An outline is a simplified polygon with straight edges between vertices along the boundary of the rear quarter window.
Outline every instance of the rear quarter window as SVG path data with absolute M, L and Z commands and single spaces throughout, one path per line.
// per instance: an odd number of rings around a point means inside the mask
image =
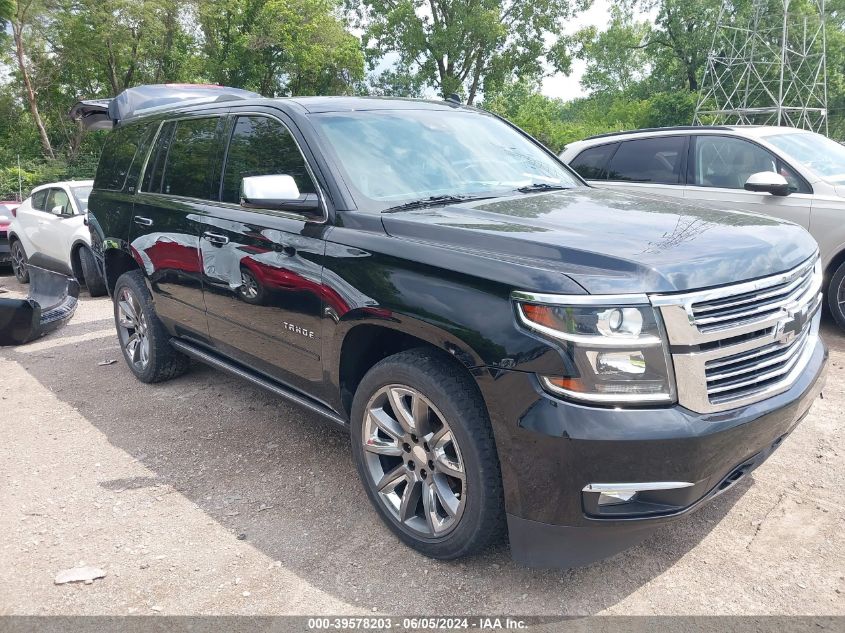
M 583 178 L 587 180 L 606 179 L 606 172 L 605 167 L 609 158 L 613 155 L 618 143 L 612 143 L 587 149 L 583 151 L 579 154 L 570 162 L 570 166 Z
M 137 156 L 140 164 L 141 155 L 138 151 L 143 139 L 147 136 L 150 125 L 131 125 L 124 127 L 119 127 L 110 133 L 102 152 L 94 181 L 94 188 L 119 191 L 123 189 Z M 141 165 L 135 165 L 135 171 L 139 170 Z

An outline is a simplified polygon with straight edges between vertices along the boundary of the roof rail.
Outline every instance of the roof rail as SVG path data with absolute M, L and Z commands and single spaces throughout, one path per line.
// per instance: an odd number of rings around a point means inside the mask
M 620 135 L 644 132 L 671 131 L 711 130 L 731 130 L 732 128 L 728 126 L 708 125 L 689 125 L 685 126 L 677 126 L 657 127 L 611 132 L 594 135 L 585 138 L 585 140 L 616 136 Z
M 185 105 L 254 98 L 262 98 L 259 94 L 241 89 L 209 84 L 153 84 L 128 88 L 113 98 L 78 101 L 69 112 L 70 119 L 81 122 L 87 130 L 109 129 L 123 122 L 145 115 Z

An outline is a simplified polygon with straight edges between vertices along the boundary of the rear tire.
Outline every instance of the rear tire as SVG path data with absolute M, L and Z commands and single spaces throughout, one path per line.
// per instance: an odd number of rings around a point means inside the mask
M 183 374 L 188 370 L 190 362 L 188 357 L 174 349 L 169 343 L 170 337 L 164 326 L 156 315 L 150 294 L 144 282 L 144 275 L 139 269 L 122 274 L 118 279 L 114 291 L 114 316 L 123 355 L 132 373 L 142 382 L 153 383 L 169 380 Z
M 828 307 L 835 321 L 841 330 L 845 330 L 845 263 L 842 263 L 834 273 L 826 292 Z
M 93 254 L 89 248 L 82 246 L 78 250 L 79 259 L 85 283 L 91 297 L 99 297 L 107 294 L 107 290 L 105 281 L 96 262 Z
M 16 239 L 10 244 L 11 260 L 13 271 L 19 283 L 24 284 L 29 283 L 28 260 L 24 249 L 20 240 Z
M 396 354 L 380 361 L 365 375 L 356 391 L 352 406 L 351 427 L 353 457 L 368 497 L 387 526 L 406 544 L 427 556 L 438 559 L 453 559 L 477 553 L 501 538 L 504 533 L 504 508 L 500 468 L 488 414 L 475 385 L 463 369 L 436 351 L 420 348 Z

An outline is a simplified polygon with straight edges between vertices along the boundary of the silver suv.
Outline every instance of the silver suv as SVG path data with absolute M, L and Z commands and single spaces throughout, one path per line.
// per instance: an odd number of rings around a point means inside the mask
M 559 156 L 592 185 L 634 193 L 669 195 L 716 207 L 756 212 L 789 220 L 807 228 L 819 244 L 825 275 L 827 302 L 838 325 L 845 330 L 845 146 L 818 134 L 793 128 L 762 126 L 697 126 L 651 129 L 601 135 L 568 144 Z

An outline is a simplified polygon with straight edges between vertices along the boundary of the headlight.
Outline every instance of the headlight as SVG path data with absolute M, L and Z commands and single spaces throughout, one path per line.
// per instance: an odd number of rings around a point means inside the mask
M 559 341 L 568 351 L 568 375 L 539 377 L 544 388 L 551 393 L 586 402 L 610 404 L 641 403 L 666 403 L 675 401 L 674 381 L 659 315 L 649 303 L 628 304 L 625 298 L 617 298 L 618 304 L 604 305 L 583 304 L 591 297 L 579 297 L 570 305 L 563 305 L 567 297 L 514 293 L 518 318 L 523 325 L 542 335 Z M 597 302 L 607 299 L 591 298 Z

